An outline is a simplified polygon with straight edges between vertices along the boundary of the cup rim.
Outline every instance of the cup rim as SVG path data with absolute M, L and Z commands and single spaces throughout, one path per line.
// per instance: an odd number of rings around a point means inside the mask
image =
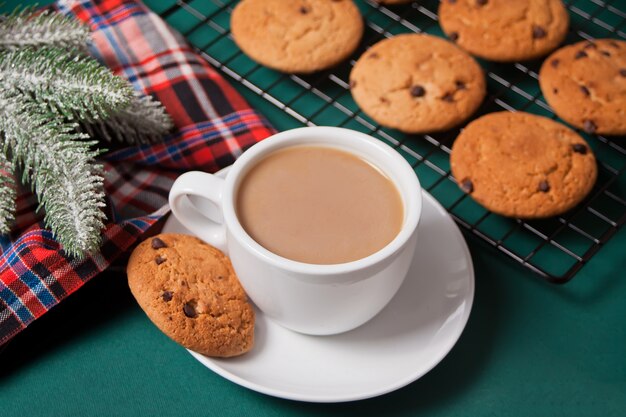
M 315 126 L 292 129 L 278 133 L 252 146 L 237 159 L 226 175 L 222 200 L 223 219 L 230 235 L 261 260 L 283 270 L 304 274 L 324 276 L 345 273 L 370 267 L 392 256 L 403 248 L 417 229 L 422 209 L 421 185 L 411 165 L 393 148 L 383 142 L 363 133 L 344 128 L 325 126 Z M 391 159 L 397 175 L 405 177 L 411 184 L 409 190 L 403 190 L 395 181 L 394 184 L 405 201 L 405 220 L 400 231 L 391 242 L 372 254 L 358 260 L 335 264 L 313 264 L 292 260 L 273 253 L 255 241 L 245 230 L 237 218 L 235 206 L 235 186 L 239 178 L 250 163 L 275 150 L 291 146 L 316 145 L 316 142 L 307 142 L 305 138 L 316 135 L 333 138 L 342 150 L 351 151 L 345 148 L 366 147 L 375 147 L 380 154 L 380 159 L 386 158 Z M 375 159 L 370 161 L 378 166 Z

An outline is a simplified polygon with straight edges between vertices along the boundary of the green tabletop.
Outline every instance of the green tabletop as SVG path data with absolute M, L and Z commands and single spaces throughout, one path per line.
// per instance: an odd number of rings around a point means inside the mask
M 94 279 L 11 341 L 0 354 L 0 416 L 146 415 L 233 416 L 317 415 L 480 416 L 626 416 L 626 230 L 621 229 L 580 272 L 569 284 L 558 286 L 546 283 L 529 271 L 470 236 L 466 236 L 474 261 L 476 276 L 476 298 L 468 324 L 458 343 L 441 363 L 421 379 L 393 393 L 363 401 L 339 404 L 308 404 L 274 398 L 242 388 L 208 370 L 154 327 L 139 308 L 130 294 L 123 271 L 109 271 Z M 236 87 L 280 129 L 294 127 L 293 122 L 273 106 L 241 86 Z M 15 5 L 8 1 L 1 10 L 12 9 Z

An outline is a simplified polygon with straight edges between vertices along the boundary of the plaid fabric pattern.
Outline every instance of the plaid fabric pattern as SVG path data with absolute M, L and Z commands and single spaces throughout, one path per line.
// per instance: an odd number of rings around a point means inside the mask
M 12 235 L 0 237 L 0 346 L 110 265 L 142 238 L 149 229 L 168 212 L 167 201 L 168 192 L 175 178 L 182 172 L 193 169 L 212 172 L 231 164 L 248 147 L 272 134 L 273 130 L 263 118 L 253 111 L 238 93 L 157 16 L 141 4 L 131 0 L 83 1 L 60 1 L 55 6 L 63 13 L 74 16 L 89 25 L 93 32 L 92 54 L 119 75 L 129 80 L 137 90 L 150 94 L 162 103 L 175 122 L 176 129 L 162 144 L 124 148 L 104 155 L 102 159 L 105 169 L 108 223 L 103 231 L 104 239 L 100 252 L 80 261 L 66 257 L 50 232 L 43 227 L 42 216 L 35 213 L 36 201 L 28 191 L 21 190 L 18 197 L 17 224 Z

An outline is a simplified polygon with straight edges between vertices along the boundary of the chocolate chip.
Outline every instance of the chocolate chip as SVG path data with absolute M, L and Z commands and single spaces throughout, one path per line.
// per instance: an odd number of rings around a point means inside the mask
M 356 85 L 356 81 L 352 80 L 349 81 L 349 86 L 351 89 L 355 87 Z
M 462 180 L 460 186 L 460 187 L 464 192 L 469 194 L 473 192 L 474 190 L 473 184 L 471 180 L 466 178 L 467 179 Z
M 584 47 L 584 49 L 596 49 L 597 47 L 597 46 L 593 41 L 592 43 L 591 41 L 587 43 Z
M 554 94 L 558 94 L 558 90 L 559 91 L 557 88 L 553 88 L 553 92 Z
M 379 101 L 382 103 L 387 104 L 390 102 L 387 98 L 383 97 L 379 97 Z
M 557 68 L 559 66 L 560 60 L 558 59 L 553 59 L 551 62 L 551 66 L 555 68 Z
M 456 42 L 458 40 L 459 36 L 458 32 L 451 32 L 449 35 L 449 39 L 454 42 Z
M 536 39 L 544 38 L 547 34 L 544 28 L 540 26 L 536 25 L 534 25 L 532 29 L 532 36 L 535 40 Z
M 591 134 L 596 132 L 597 128 L 596 124 L 591 120 L 587 119 L 583 121 L 583 127 L 584 131 Z
M 166 248 L 167 246 L 167 244 L 159 238 L 158 237 L 154 237 L 151 242 L 151 246 L 153 249 L 157 249 Z
M 585 86 L 580 86 L 580 89 L 583 94 L 587 96 L 590 96 L 590 92 L 588 88 Z
M 199 315 L 198 314 L 195 308 L 195 303 L 191 302 L 186 302 L 183 307 L 183 311 L 186 317 L 191 318 L 195 318 Z
M 545 180 L 544 180 L 539 183 L 537 190 L 541 192 L 547 192 L 550 190 L 550 186 L 548 182 Z
M 619 70 L 619 74 L 623 77 L 626 77 L 626 68 L 623 68 Z
M 303 6 L 302 8 L 301 6 L 299 10 L 301 14 L 307 14 L 309 13 L 309 9 L 308 8 Z
M 488 0 L 476 0 L 476 4 L 480 6 L 484 6 L 485 5 L 488 3 Z
M 173 293 L 170 291 L 164 291 L 162 294 L 162 299 L 167 302 L 171 301 L 173 297 Z
M 420 97 L 424 96 L 426 92 L 424 88 L 420 85 L 416 85 L 410 88 L 410 94 L 414 97 Z
M 368 59 L 375 59 L 379 58 L 379 57 L 378 53 L 374 52 L 372 52 L 372 53 L 368 55 Z
M 608 44 L 613 47 L 619 49 L 620 47 L 618 43 L 614 41 L 609 41 Z
M 464 90 L 468 87 L 466 85 L 463 81 L 457 80 L 456 80 L 455 83 L 457 90 Z
M 155 258 L 155 262 L 158 266 L 159 265 L 165 262 L 166 260 L 166 258 L 161 257 L 163 256 L 160 256 L 160 255 Z
M 588 56 L 586 52 L 582 50 L 581 50 L 576 53 L 574 58 L 576 59 L 580 59 Z
M 586 145 L 582 144 L 573 144 L 572 146 L 572 150 L 576 153 L 578 153 L 584 155 L 586 154 L 588 150 Z
M 602 50 L 602 51 L 599 52 L 604 56 L 609 57 L 611 56 L 610 52 Z
M 453 93 L 447 92 L 442 98 L 443 101 L 448 102 L 454 102 L 454 98 Z

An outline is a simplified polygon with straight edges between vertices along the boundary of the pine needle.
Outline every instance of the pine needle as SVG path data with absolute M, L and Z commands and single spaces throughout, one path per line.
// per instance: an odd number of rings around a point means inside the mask
M 5 234 L 9 233 L 13 224 L 15 219 L 16 197 L 15 183 L 13 175 L 14 175 L 14 168 L 13 164 L 6 156 L 4 152 L 0 152 L 0 233 Z
M 94 138 L 100 138 L 110 142 L 117 141 L 130 144 L 147 144 L 161 141 L 164 135 L 168 133 L 173 127 L 173 122 L 160 103 L 149 96 L 143 96 L 137 93 L 128 107 L 112 114 L 107 118 L 91 123 L 80 123 L 79 129 Z
M 89 28 L 77 20 L 49 10 L 36 14 L 35 8 L 28 7 L 21 10 L 17 9 L 0 21 L 0 49 L 15 49 L 27 47 L 37 48 L 44 47 L 56 47 L 69 50 L 74 49 L 85 52 L 90 36 Z
M 0 90 L 17 90 L 30 96 L 33 100 L 48 103 L 51 108 L 68 120 L 76 120 L 95 121 L 129 105 L 134 94 L 132 88 L 124 79 L 117 77 L 91 57 L 83 56 L 74 56 L 62 49 L 54 48 L 35 49 L 28 48 L 12 51 L 0 51 Z
M 104 205 L 104 191 L 100 165 L 94 164 L 94 159 L 98 152 L 91 149 L 95 141 L 85 141 L 81 134 L 75 133 L 73 125 L 60 123 L 44 108 L 34 103 L 25 102 L 18 96 L 0 95 L 0 128 L 4 133 L 5 140 L 14 162 L 23 172 L 22 181 L 30 184 L 40 203 L 39 209 L 45 208 L 44 221 L 69 255 L 79 257 L 98 249 L 101 242 L 101 231 L 104 226 L 105 215 L 101 209 Z

